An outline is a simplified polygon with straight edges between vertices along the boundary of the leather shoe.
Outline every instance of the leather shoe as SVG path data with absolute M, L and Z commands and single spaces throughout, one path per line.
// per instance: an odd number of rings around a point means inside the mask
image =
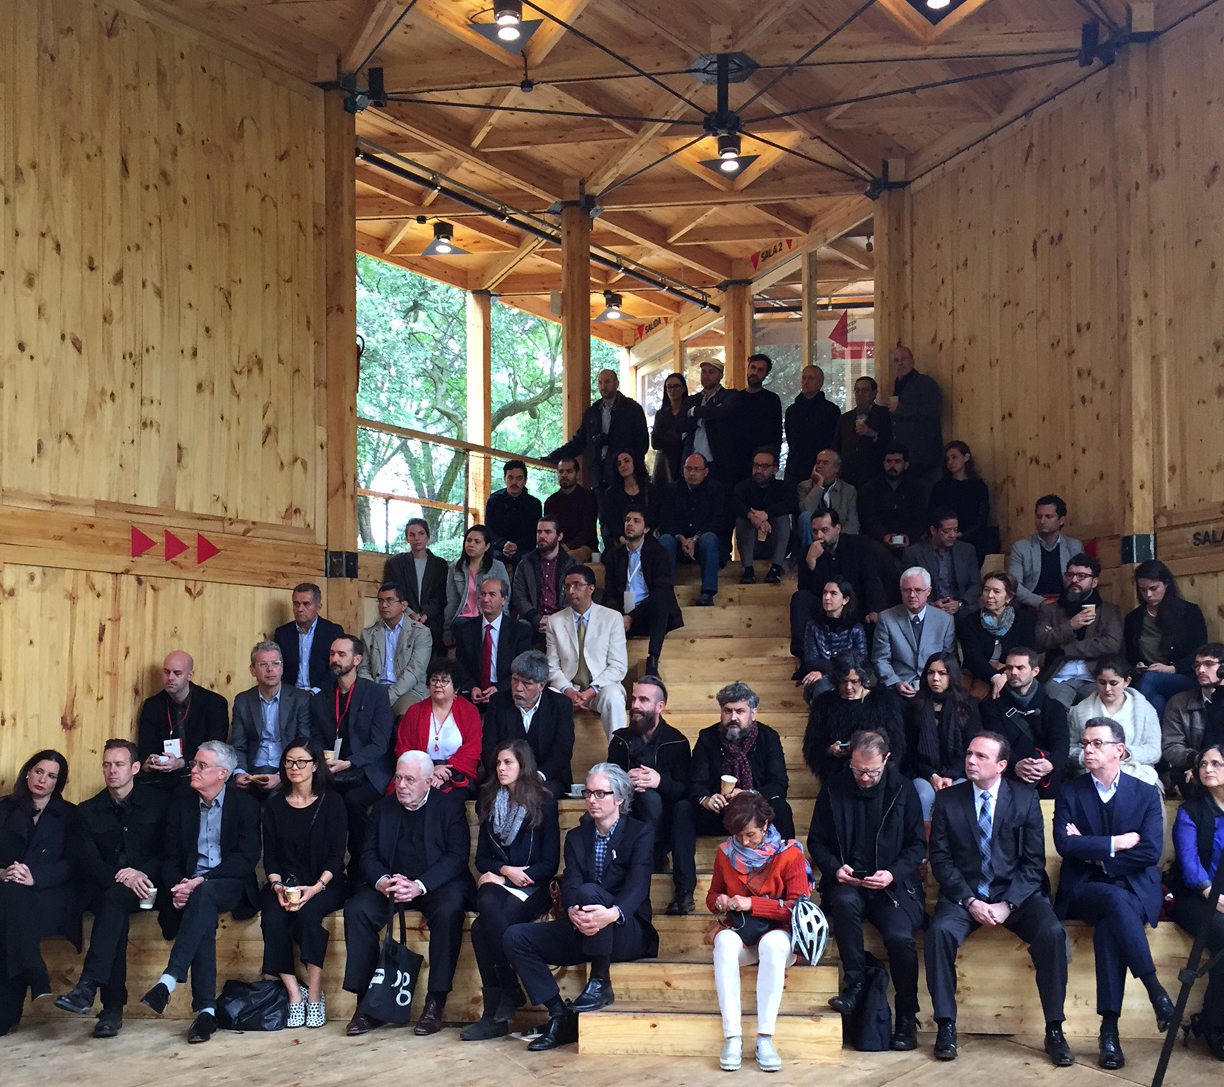
M 550 1017 L 547 1023 L 538 1037 L 528 1044 L 527 1049 L 534 1052 L 549 1050 L 564 1045 L 578 1042 L 578 1017 L 567 1010 L 563 1015 Z
M 170 992 L 164 983 L 158 982 L 141 998 L 140 1003 L 147 1007 L 159 1016 L 163 1015 L 168 1004 L 170 996 Z
M 570 1009 L 576 1013 L 594 1012 L 612 1004 L 615 1000 L 610 980 L 596 977 L 591 977 L 580 995 L 570 1003 Z
M 658 655 L 647 655 L 645 669 L 646 674 L 658 676 L 659 671 L 659 659 Z
M 890 1041 L 890 1048 L 895 1051 L 909 1051 L 917 1049 L 916 1024 L 915 1017 L 911 1015 L 897 1015 L 895 1024 L 895 1028 Z
M 1059 1067 L 1066 1067 L 1074 1064 L 1075 1059 L 1065 1038 L 1063 1031 L 1060 1026 L 1046 1026 L 1044 1048 L 1053 1065 Z
M 714 605 L 714 594 L 712 593 L 702 592 L 698 597 L 695 603 L 695 606 L 702 607 L 710 607 Z
M 739 585 L 751 584 L 755 584 L 756 580 L 754 568 L 749 566 L 744 568 L 739 581 Z
M 694 912 L 695 907 L 693 894 L 677 892 L 672 900 L 666 908 L 666 914 L 670 916 L 686 916 Z
M 1162 1033 L 1166 1033 L 1175 1015 L 1175 1006 L 1167 993 L 1162 990 L 1156 998 L 1152 1000 L 1152 1005 L 1156 1018 L 1158 1029 Z
M 829 1001 L 829 1006 L 844 1016 L 852 1016 L 857 1009 L 864 985 L 860 982 L 849 986 Z
M 70 991 L 55 1000 L 55 1006 L 60 1009 L 78 1015 L 87 1015 L 92 1012 L 96 991 L 96 986 L 89 982 L 82 980 Z
M 957 1059 L 957 1037 L 956 1026 L 954 1022 L 939 1022 L 937 1028 L 937 1034 L 934 1046 L 934 1055 L 936 1059 L 943 1061 L 949 1061 Z
M 1108 1028 L 1103 1026 L 1100 1031 L 1099 1042 L 1099 1055 L 1098 1062 L 1101 1067 L 1108 1070 L 1114 1070 L 1121 1069 L 1125 1064 L 1125 1058 L 1120 1045 L 1119 1035 L 1116 1027 Z
M 783 568 L 777 564 L 770 565 L 770 567 L 764 579 L 764 583 L 773 585 L 780 583 L 783 573 Z
M 217 1028 L 216 1020 L 213 1014 L 208 1012 L 203 1012 L 197 1016 L 188 1033 L 187 1041 L 191 1044 L 197 1044 L 209 1041 L 216 1032 Z
M 377 1027 L 382 1025 L 381 1021 L 357 1011 L 350 1020 L 345 1029 L 346 1035 L 352 1037 L 360 1036 L 368 1033 Z
M 419 1019 L 414 1028 L 414 1034 L 418 1036 L 425 1036 L 438 1033 L 442 1027 L 442 1017 L 444 1004 L 433 996 L 427 996 Z
M 98 1016 L 98 1021 L 93 1032 L 93 1038 L 111 1038 L 116 1036 L 123 1027 L 122 1009 L 104 1007 Z

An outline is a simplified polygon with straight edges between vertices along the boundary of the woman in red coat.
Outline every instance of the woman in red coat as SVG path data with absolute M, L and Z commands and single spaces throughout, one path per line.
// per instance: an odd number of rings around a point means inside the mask
M 428 754 L 436 767 L 431 785 L 443 792 L 457 792 L 466 797 L 476 796 L 478 768 L 482 741 L 482 723 L 477 709 L 471 702 L 457 695 L 453 681 L 451 661 L 441 658 L 431 662 L 426 675 L 431 697 L 410 706 L 401 719 L 397 729 L 394 753 L 396 760 L 407 750 L 420 750 Z

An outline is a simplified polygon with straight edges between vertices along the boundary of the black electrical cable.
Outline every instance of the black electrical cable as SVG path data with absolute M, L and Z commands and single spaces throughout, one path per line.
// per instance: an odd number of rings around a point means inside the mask
M 657 158 L 646 165 L 607 186 L 596 195 L 597 202 L 611 192 L 660 164 L 690 148 L 705 138 L 704 134 L 687 142 L 683 145 Z
M 408 4 L 378 42 L 351 74 L 358 74 L 373 57 L 416 5 L 417 0 L 409 0 Z
M 409 92 L 388 93 L 388 101 L 405 104 L 418 104 L 450 108 L 577 118 L 589 120 L 604 120 L 650 124 L 678 124 L 701 128 L 703 120 L 690 120 L 570 111 L 521 106 L 492 105 L 475 103 L 466 103 L 423 98 Z
M 744 135 L 756 141 L 855 180 L 872 180 L 872 175 L 867 168 L 848 155 L 819 137 L 812 137 L 861 171 L 857 174 L 794 149 L 775 142 L 763 136 L 744 130 Z

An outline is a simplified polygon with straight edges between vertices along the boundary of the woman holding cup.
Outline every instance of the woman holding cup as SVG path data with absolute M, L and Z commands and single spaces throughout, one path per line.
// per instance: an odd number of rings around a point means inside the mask
M 347 814 L 343 799 L 329 788 L 332 777 L 320 745 L 313 739 L 298 739 L 283 751 L 280 763 L 281 788 L 269 798 L 264 811 L 264 864 L 268 880 L 261 897 L 261 924 L 264 942 L 263 973 L 281 977 L 289 996 L 288 1027 L 322 1027 L 326 1019 L 321 980 L 329 935 L 323 919 L 343 905 L 347 884 L 344 874 L 344 857 L 348 831 Z M 295 942 L 307 973 L 307 986 L 302 986 L 296 974 L 294 958 Z

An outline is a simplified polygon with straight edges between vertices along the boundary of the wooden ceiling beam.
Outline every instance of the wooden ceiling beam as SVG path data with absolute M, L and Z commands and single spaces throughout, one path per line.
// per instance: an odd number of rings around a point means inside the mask
M 668 227 L 667 231 L 668 243 L 675 244 L 703 220 L 713 213 L 714 209 L 709 207 L 700 207 L 683 215 Z
M 874 273 L 874 253 L 868 253 L 864 247 L 846 239 L 836 239 L 829 242 L 823 247 L 837 254 L 852 265 L 869 273 Z
M 778 203 L 757 203 L 756 209 L 784 228 L 789 236 L 805 237 L 810 227 L 810 219 Z
M 517 248 L 512 252 L 496 258 L 485 266 L 481 272 L 480 289 L 492 291 L 504 280 L 525 260 L 536 252 L 542 244 L 542 240 L 533 236 L 529 236 L 522 239 Z
M 654 253 L 665 252 L 682 264 L 709 275 L 717 282 L 731 277 L 732 262 L 726 257 L 710 249 L 696 246 L 682 247 L 673 246 L 668 242 L 666 229 L 661 225 L 639 214 L 631 212 L 620 212 L 613 214 L 602 214 L 598 221 Z
M 645 210 L 668 207 L 721 206 L 751 205 L 845 196 L 863 193 L 865 182 L 828 176 L 815 178 L 800 177 L 773 182 L 763 182 L 741 191 L 725 191 L 694 186 L 685 178 L 662 181 L 641 180 L 628 183 L 612 191 L 599 203 L 606 211 Z
M 339 67 L 342 74 L 351 74 L 390 30 L 403 11 L 405 5 L 403 0 L 362 0 L 361 10 L 356 14 L 354 29 L 340 54 Z

